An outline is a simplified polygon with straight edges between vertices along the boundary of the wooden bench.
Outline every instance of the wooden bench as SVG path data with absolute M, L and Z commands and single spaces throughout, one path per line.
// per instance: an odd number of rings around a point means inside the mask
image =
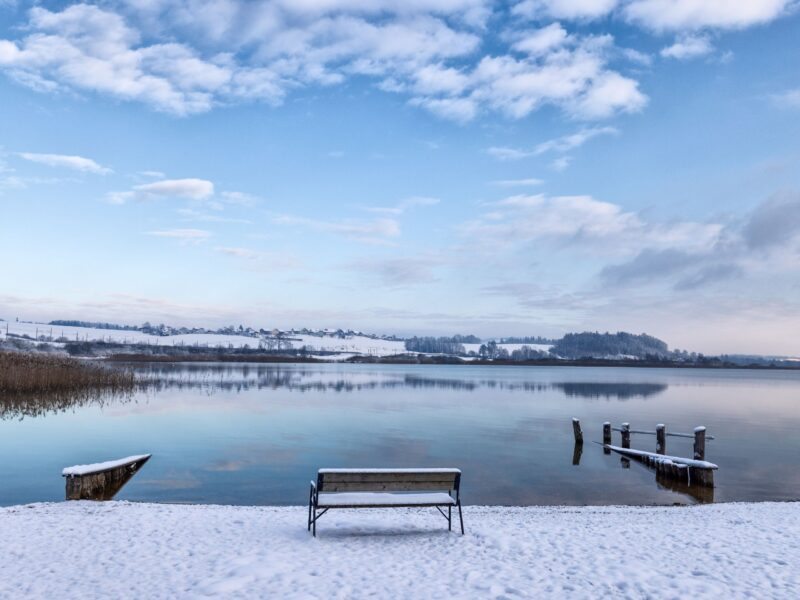
M 316 537 L 316 521 L 330 509 L 355 508 L 435 507 L 448 522 L 448 530 L 452 530 L 452 508 L 457 506 L 462 536 L 464 532 L 460 495 L 461 470 L 449 468 L 430 468 L 426 469 L 319 469 L 316 482 L 311 480 L 308 515 L 308 528 Z

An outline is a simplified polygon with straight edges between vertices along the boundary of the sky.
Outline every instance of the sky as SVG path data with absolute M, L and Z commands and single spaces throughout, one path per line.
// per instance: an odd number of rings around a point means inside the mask
M 34 320 L 73 319 L 204 326 L 242 323 L 254 327 L 346 327 L 378 333 L 499 336 L 556 335 L 582 330 L 648 332 L 679 348 L 708 353 L 800 354 L 800 6 L 793 0 L 510 0 L 106 0 L 90 3 L 0 1 L 0 318 Z

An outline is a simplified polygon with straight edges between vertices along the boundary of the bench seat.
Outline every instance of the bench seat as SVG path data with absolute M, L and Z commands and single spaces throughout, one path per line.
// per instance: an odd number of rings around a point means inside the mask
M 346 509 L 417 507 L 434 508 L 447 520 L 448 530 L 452 530 L 452 513 L 457 510 L 462 536 L 464 528 L 460 495 L 461 471 L 456 468 L 365 468 L 361 469 L 345 468 L 325 468 L 318 471 L 316 480 L 310 482 L 308 513 L 308 528 L 316 537 L 316 524 L 319 518 L 331 510 Z
M 331 507 L 348 508 L 371 507 L 393 507 L 434 506 L 456 506 L 456 500 L 449 494 L 444 492 L 422 493 L 409 493 L 361 492 L 346 492 L 342 493 L 319 493 L 317 505 L 320 508 Z

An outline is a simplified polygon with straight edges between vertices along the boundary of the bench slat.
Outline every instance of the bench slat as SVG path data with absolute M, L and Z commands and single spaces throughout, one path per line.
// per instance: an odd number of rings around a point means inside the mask
M 330 507 L 353 508 L 378 507 L 403 507 L 426 506 L 452 506 L 456 504 L 455 499 L 443 492 L 411 494 L 381 493 L 370 492 L 366 493 L 348 493 L 320 494 L 318 502 L 320 508 Z
M 454 481 L 422 482 L 407 481 L 405 482 L 392 481 L 378 482 L 330 482 L 324 479 L 319 488 L 320 492 L 375 491 L 448 491 L 454 489 Z
M 447 481 L 454 482 L 456 478 L 457 474 L 438 473 L 422 473 L 420 474 L 412 473 L 324 473 L 321 476 L 325 482 L 361 482 L 365 483 L 370 482 L 386 482 L 390 481 L 405 482 L 438 482 Z

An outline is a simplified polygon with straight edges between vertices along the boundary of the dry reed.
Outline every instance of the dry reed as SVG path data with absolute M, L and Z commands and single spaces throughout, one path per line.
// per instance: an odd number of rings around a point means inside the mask
M 62 410 L 92 401 L 101 401 L 110 397 L 130 395 L 138 387 L 133 371 L 107 367 L 94 362 L 60 356 L 15 352 L 0 352 L 0 419 L 15 416 L 33 416 L 49 411 Z

